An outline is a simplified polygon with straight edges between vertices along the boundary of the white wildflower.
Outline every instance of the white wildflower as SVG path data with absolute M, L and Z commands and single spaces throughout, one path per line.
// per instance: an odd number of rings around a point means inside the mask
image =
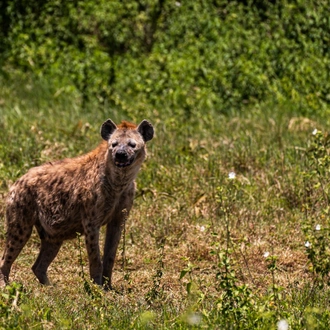
M 318 132 L 319 131 L 315 128 L 312 133 L 314 135 L 316 135 Z
M 229 179 L 235 179 L 236 177 L 236 173 L 234 172 L 230 172 L 228 176 Z
M 196 325 L 196 326 L 200 324 L 202 320 L 201 314 L 199 313 L 191 313 L 187 315 L 187 322 L 188 324 L 193 326 Z
M 304 245 L 305 245 L 306 248 L 310 248 L 312 244 L 308 241 L 306 241 Z
M 270 253 L 268 252 L 269 251 L 265 252 L 263 256 L 265 257 L 263 258 L 265 258 L 269 257 Z
M 176 0 L 175 5 L 178 7 L 182 6 L 181 5 L 181 3 L 177 1 Z
M 280 320 L 277 324 L 277 329 L 280 330 L 287 330 L 289 329 L 289 325 L 287 321 L 284 319 Z
M 206 228 L 204 227 L 206 226 L 201 225 L 203 226 L 196 225 L 197 230 L 202 231 L 200 232 L 204 232 Z
M 316 231 L 320 231 L 321 229 L 321 225 L 319 224 L 317 224 L 315 228 Z

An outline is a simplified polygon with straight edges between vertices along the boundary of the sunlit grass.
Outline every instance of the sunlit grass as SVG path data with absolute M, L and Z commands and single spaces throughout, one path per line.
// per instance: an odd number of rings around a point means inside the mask
M 306 184 L 303 173 L 309 170 L 306 155 L 315 128 L 324 132 L 329 124 L 316 118 L 301 118 L 294 110 L 269 105 L 226 116 L 208 113 L 195 119 L 173 117 L 170 109 L 157 110 L 146 107 L 145 113 L 130 108 L 122 113 L 118 110 L 90 106 L 84 110 L 80 108 L 79 95 L 57 96 L 56 91 L 45 89 L 40 93 L 40 86 L 23 86 L 19 91 L 10 86 L 0 92 L 0 181 L 1 207 L 0 244 L 4 239 L 4 197 L 11 183 L 31 167 L 49 160 L 75 156 L 93 149 L 100 141 L 99 126 L 108 117 L 118 122 L 122 119 L 141 121 L 145 117 L 155 125 L 156 137 L 149 144 L 148 157 L 137 180 L 137 195 L 134 207 L 125 231 L 125 252 L 121 241 L 114 273 L 114 291 L 104 292 L 93 286 L 89 295 L 84 289 L 84 282 L 88 276 L 87 256 L 83 244 L 75 240 L 66 243 L 49 269 L 49 276 L 54 286 L 45 288 L 38 284 L 30 269 L 37 255 L 39 242 L 37 235 L 33 236 L 13 266 L 11 279 L 24 287 L 14 285 L 8 290 L 4 290 L 0 302 L 1 326 L 7 328 L 28 326 L 39 328 L 88 328 L 156 329 L 200 327 L 212 328 L 238 328 L 275 329 L 279 320 L 286 320 L 292 328 L 301 329 L 315 323 L 319 329 L 328 327 L 328 287 L 315 282 L 306 253 L 306 238 L 302 228 L 303 223 L 320 214 L 320 209 L 312 207 L 306 217 Z M 317 189 L 313 200 L 321 200 L 324 196 Z M 314 225 L 324 226 L 324 220 Z

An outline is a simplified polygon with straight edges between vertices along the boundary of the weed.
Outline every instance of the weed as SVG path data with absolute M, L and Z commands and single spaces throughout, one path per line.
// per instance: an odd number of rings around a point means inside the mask
M 161 302 L 164 296 L 164 292 L 161 284 L 161 280 L 163 275 L 164 267 L 164 251 L 166 240 L 167 239 L 163 238 L 158 245 L 158 254 L 159 258 L 157 262 L 157 267 L 156 272 L 153 276 L 153 284 L 150 289 L 147 293 L 145 297 L 146 300 L 149 305 L 153 305 L 158 302 L 159 303 Z
M 15 282 L 10 283 L 12 284 L 6 286 L 5 291 L 1 293 L 0 298 L 1 298 L 0 305 L 0 309 L 1 315 L 8 317 L 13 310 L 19 310 L 18 304 L 19 304 L 20 297 L 22 296 L 23 292 L 23 285 Z
M 330 272 L 330 232 L 329 224 L 327 220 L 330 212 L 329 203 L 330 193 L 327 181 L 330 167 L 330 138 L 328 134 L 325 134 L 321 131 L 316 129 L 313 132 L 313 137 L 309 149 L 307 153 L 308 171 L 303 173 L 305 178 L 306 192 L 305 214 L 306 216 L 303 227 L 306 239 L 305 243 L 306 253 L 311 264 L 311 269 L 315 276 L 315 280 L 323 287 L 324 283 L 330 284 L 329 274 Z

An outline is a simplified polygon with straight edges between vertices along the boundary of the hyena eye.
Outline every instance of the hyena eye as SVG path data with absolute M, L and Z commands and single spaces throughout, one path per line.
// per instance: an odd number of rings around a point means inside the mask
M 132 147 L 130 148 L 135 148 L 136 147 L 136 143 L 132 141 L 131 140 L 128 144 L 128 146 Z
M 112 144 L 112 148 L 116 147 L 118 144 L 118 142 L 113 142 Z

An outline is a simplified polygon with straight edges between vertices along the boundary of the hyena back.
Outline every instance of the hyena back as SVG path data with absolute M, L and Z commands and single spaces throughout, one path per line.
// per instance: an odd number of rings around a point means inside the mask
M 4 286 L 8 282 L 10 270 L 13 263 L 30 237 L 34 225 L 41 239 L 40 253 L 31 269 L 42 284 L 49 284 L 47 273 L 48 267 L 56 256 L 64 240 L 75 238 L 78 233 L 84 234 L 89 261 L 90 275 L 94 282 L 107 288 L 111 288 L 111 278 L 116 252 L 120 238 L 123 224 L 129 213 L 132 206 L 135 190 L 135 178 L 146 156 L 146 142 L 153 138 L 154 131 L 152 125 L 144 119 L 138 126 L 124 121 L 118 127 L 109 119 L 101 126 L 101 135 L 104 141 L 94 150 L 84 155 L 78 157 L 45 164 L 31 169 L 14 183 L 8 194 L 6 211 L 7 231 L 5 248 L 0 267 L 0 285 Z M 102 225 L 107 225 L 102 263 L 99 246 L 99 232 Z

